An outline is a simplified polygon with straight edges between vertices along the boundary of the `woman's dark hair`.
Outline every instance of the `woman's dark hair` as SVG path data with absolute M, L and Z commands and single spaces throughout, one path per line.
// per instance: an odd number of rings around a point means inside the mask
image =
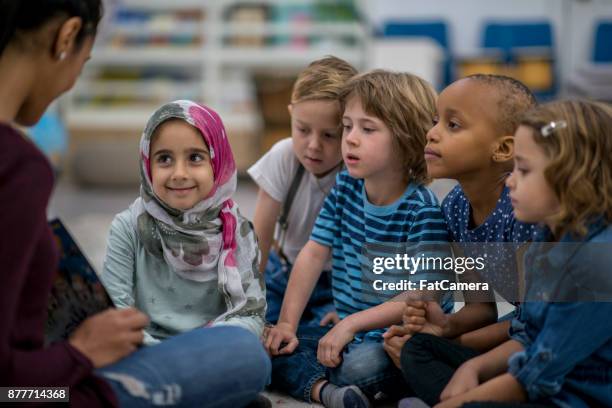
M 103 13 L 102 0 L 0 0 L 0 55 L 17 34 L 38 29 L 55 16 L 78 17 L 82 18 L 82 27 L 76 38 L 76 45 L 80 45 L 83 39 L 89 35 L 95 35 L 98 25 Z

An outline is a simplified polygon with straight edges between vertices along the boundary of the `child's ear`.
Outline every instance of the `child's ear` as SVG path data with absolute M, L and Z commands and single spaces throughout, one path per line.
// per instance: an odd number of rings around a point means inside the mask
M 514 136 L 502 136 L 497 142 L 492 158 L 496 162 L 505 162 L 513 159 L 514 153 Z
M 287 108 L 290 115 L 292 114 L 292 104 L 288 104 Z

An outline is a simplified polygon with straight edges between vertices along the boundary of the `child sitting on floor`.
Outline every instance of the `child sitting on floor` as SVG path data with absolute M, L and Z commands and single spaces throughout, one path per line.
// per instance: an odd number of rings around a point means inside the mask
M 292 91 L 291 101 L 288 107 L 291 118 L 291 138 L 284 139 L 275 144 L 248 172 L 259 187 L 259 191 L 253 221 L 262 254 L 260 269 L 265 274 L 267 306 L 266 321 L 275 324 L 278 319 L 290 272 L 299 252 L 307 242 L 324 199 L 334 185 L 337 173 L 342 169 L 341 140 L 341 110 L 339 95 L 346 82 L 357 73 L 351 65 L 337 57 L 325 57 L 312 63 L 299 74 Z M 302 316 L 302 323 L 318 325 L 336 321 L 332 298 L 330 272 L 332 259 L 328 259 Z M 276 226 L 276 242 L 272 242 Z
M 583 101 L 563 101 L 548 104 L 526 113 L 516 134 L 515 165 L 513 174 L 507 181 L 516 218 L 524 222 L 539 223 L 540 227 L 525 256 L 527 291 L 520 312 L 512 321 L 509 340 L 498 347 L 463 364 L 457 371 L 443 392 L 437 408 L 466 407 L 600 407 L 612 405 L 612 322 L 609 317 L 612 312 L 612 284 L 610 278 L 612 231 L 612 109 L 608 105 Z
M 102 279 L 115 305 L 120 308 L 135 307 L 147 314 L 151 322 L 145 329 L 144 343 L 148 346 L 138 351 L 142 354 L 153 354 L 160 348 L 177 348 L 184 356 L 181 376 L 191 377 L 191 384 L 207 393 L 196 402 L 198 406 L 213 404 L 233 394 L 236 399 L 232 404 L 245 405 L 262 390 L 268 378 L 270 364 L 259 340 L 263 328 L 266 302 L 263 278 L 258 270 L 259 252 L 251 224 L 239 214 L 237 206 L 231 198 L 236 188 L 236 171 L 233 157 L 221 118 L 209 108 L 184 99 L 163 105 L 149 119 L 142 136 L 140 146 L 141 189 L 139 198 L 126 210 L 116 216 L 111 225 Z M 121 382 L 128 381 L 111 366 L 101 371 L 104 376 Z M 166 380 L 171 384 L 176 373 L 169 372 Z M 245 394 L 235 392 L 236 387 L 241 387 Z
M 508 189 L 504 183 L 512 168 L 514 136 L 521 114 L 536 104 L 530 90 L 517 80 L 503 76 L 478 74 L 457 81 L 443 90 L 438 99 L 436 120 L 427 135 L 427 144 L 424 151 L 429 176 L 436 178 L 455 178 L 459 183 L 444 199 L 442 206 L 454 246 L 473 258 L 487 254 L 485 268 L 474 278 L 467 273 L 458 276 L 460 280 L 486 282 L 503 297 L 514 304 L 518 304 L 519 276 L 515 249 L 511 247 L 530 240 L 534 226 L 517 221 L 513 215 Z M 464 292 L 466 305 L 456 313 L 445 314 L 435 302 L 408 302 L 404 315 L 404 327 L 393 326 L 385 336 L 385 348 L 399 365 L 401 352 L 402 371 L 413 392 L 428 403 L 435 404 L 454 371 L 462 362 L 507 340 L 509 321 L 497 322 L 497 312 L 493 297 L 483 292 Z
M 382 329 L 401 321 L 403 302 L 389 301 L 382 296 L 368 295 L 372 288 L 363 284 L 365 262 L 362 255 L 363 248 L 372 244 L 397 244 L 409 242 L 448 242 L 448 234 L 442 212 L 433 193 L 423 185 L 427 180 L 425 161 L 421 153 L 425 145 L 425 135 L 433 119 L 436 95 L 429 83 L 413 75 L 377 70 L 354 77 L 348 82 L 342 97 L 344 108 L 343 119 L 342 153 L 347 169 L 339 173 L 335 185 L 325 200 L 309 241 L 299 254 L 289 281 L 278 324 L 270 330 L 265 344 L 273 358 L 272 385 L 300 399 L 321 402 L 328 407 L 367 407 L 374 399 L 406 388 L 401 373 L 385 353 L 382 344 Z M 332 258 L 332 286 L 335 306 L 341 320 L 332 328 L 298 327 L 301 314 L 330 253 Z

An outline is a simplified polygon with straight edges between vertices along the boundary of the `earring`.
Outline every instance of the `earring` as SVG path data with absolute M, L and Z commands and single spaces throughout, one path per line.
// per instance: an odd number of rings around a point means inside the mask
M 62 51 L 59 55 L 58 59 L 61 61 L 63 61 L 66 57 L 67 54 L 66 51 Z

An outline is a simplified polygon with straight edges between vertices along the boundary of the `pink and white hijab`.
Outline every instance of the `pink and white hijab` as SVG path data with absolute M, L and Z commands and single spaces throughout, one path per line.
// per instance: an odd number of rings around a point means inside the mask
M 140 141 L 140 165 L 141 181 L 140 196 L 131 207 L 132 220 L 142 243 L 148 252 L 164 260 L 173 271 L 185 279 L 202 282 L 216 279 L 220 290 L 226 297 L 227 311 L 214 321 L 219 321 L 240 313 L 247 300 L 241 271 L 249 271 L 254 277 L 259 275 L 257 268 L 259 252 L 250 223 L 240 216 L 237 206 L 231 198 L 236 189 L 237 177 L 234 159 L 222 121 L 218 114 L 210 108 L 185 100 L 179 100 L 161 106 L 149 119 Z M 209 150 L 214 177 L 214 185 L 208 196 L 189 210 L 180 210 L 169 207 L 153 192 L 150 168 L 150 150 L 151 140 L 157 127 L 166 120 L 174 118 L 183 120 L 199 130 Z M 262 290 L 249 293 L 249 303 L 260 303 L 266 299 L 251 299 L 252 295 L 262 296 Z

